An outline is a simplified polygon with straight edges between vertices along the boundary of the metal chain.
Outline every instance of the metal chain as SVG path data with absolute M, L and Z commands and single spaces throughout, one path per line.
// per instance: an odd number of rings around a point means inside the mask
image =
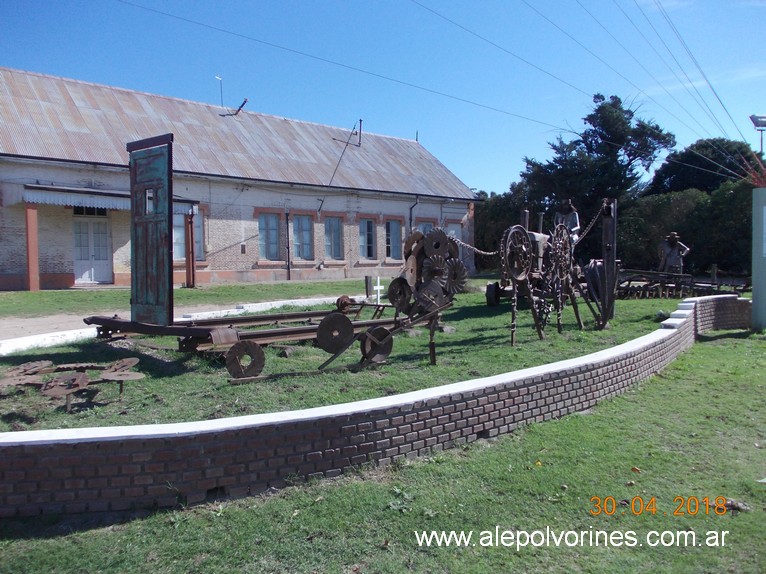
M 486 256 L 494 256 L 500 254 L 500 251 L 488 252 L 483 251 L 460 240 L 453 236 L 449 237 L 454 240 L 458 245 L 466 248 L 478 254 Z
M 583 232 L 573 244 L 573 247 L 577 245 L 581 241 L 585 238 L 586 235 L 590 232 L 592 228 L 595 224 L 599 216 L 602 212 L 604 207 L 607 203 L 607 199 L 603 199 L 601 207 L 596 213 L 584 232 Z
M 455 241 L 458 245 L 466 248 L 478 254 L 486 256 L 495 256 L 501 254 L 501 250 L 490 252 L 483 251 L 458 239 L 454 236 L 450 236 L 451 239 Z M 601 208 L 597 212 L 582 234 L 578 237 L 577 241 L 573 243 L 573 247 L 583 240 L 587 234 L 591 231 L 603 209 L 606 204 L 606 199 L 603 199 Z

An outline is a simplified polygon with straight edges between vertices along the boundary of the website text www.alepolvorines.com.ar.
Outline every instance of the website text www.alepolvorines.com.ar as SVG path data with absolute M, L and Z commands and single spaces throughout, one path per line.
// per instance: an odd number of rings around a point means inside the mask
M 497 525 L 494 530 L 472 531 L 437 530 L 425 531 L 414 531 L 416 542 L 420 547 L 500 547 L 515 548 L 517 552 L 528 547 L 581 547 L 585 546 L 620 547 L 725 547 L 728 530 L 711 530 L 698 533 L 694 530 L 651 530 L 642 535 L 632 530 L 616 530 L 612 531 L 598 530 L 591 527 L 587 530 L 557 530 L 547 526 L 543 529 L 529 530 L 506 530 Z

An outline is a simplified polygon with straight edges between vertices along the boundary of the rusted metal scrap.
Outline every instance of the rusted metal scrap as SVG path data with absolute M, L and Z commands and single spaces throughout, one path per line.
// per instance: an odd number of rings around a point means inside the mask
M 56 365 L 47 360 L 30 362 L 8 369 L 5 379 L 0 380 L 0 388 L 15 386 L 34 386 L 39 388 L 42 394 L 54 398 L 66 397 L 66 412 L 71 412 L 71 396 L 75 393 L 84 389 L 89 385 L 107 382 L 117 382 L 119 386 L 119 393 L 121 398 L 124 390 L 124 382 L 130 380 L 137 380 L 145 377 L 142 373 L 129 370 L 139 363 L 139 358 L 132 357 L 121 359 L 108 365 L 104 365 L 92 363 L 77 363 Z M 87 375 L 89 371 L 95 371 L 99 374 L 92 379 Z M 44 378 L 44 375 L 55 374 L 52 378 Z
M 467 284 L 468 274 L 466 266 L 461 259 L 457 242 L 440 228 L 434 228 L 425 235 L 419 231 L 415 231 L 406 239 L 404 252 L 405 262 L 399 277 L 393 280 L 389 286 L 387 294 L 390 302 L 397 310 L 412 319 L 451 302 L 455 294 L 462 292 Z
M 579 328 L 583 328 L 576 302 L 575 291 L 578 284 L 575 278 L 573 259 L 573 242 L 568 228 L 560 223 L 550 234 L 529 231 L 522 225 L 511 226 L 504 232 L 500 244 L 500 253 L 502 273 L 500 282 L 490 283 L 487 287 L 486 295 L 488 306 L 498 305 L 501 297 L 510 297 L 512 306 L 511 333 L 511 343 L 515 345 L 517 306 L 518 294 L 527 299 L 539 338 L 544 339 L 543 331 L 548 322 L 551 311 L 555 311 L 558 331 L 562 332 L 562 310 L 568 298 L 572 305 Z
M 178 337 L 178 351 L 197 352 L 224 358 L 229 375 L 238 383 L 259 379 L 265 364 L 264 345 L 305 340 L 311 340 L 332 356 L 317 368 L 321 371 L 359 340 L 362 357 L 360 366 L 383 362 L 392 351 L 392 336 L 417 323 L 431 322 L 431 358 L 434 363 L 433 335 L 438 314 L 451 305 L 453 295 L 463 290 L 467 281 L 467 271 L 459 256 L 459 246 L 439 228 L 425 236 L 417 231 L 408 239 L 405 249 L 407 263 L 388 291 L 390 305 L 355 301 L 347 296 L 338 297 L 334 310 L 296 312 L 204 320 L 160 325 L 126 320 L 115 317 L 92 316 L 84 319 L 85 324 L 98 326 L 98 337 L 112 339 L 134 334 Z M 370 319 L 360 319 L 364 310 L 372 311 Z M 394 310 L 394 317 L 384 317 L 385 312 Z

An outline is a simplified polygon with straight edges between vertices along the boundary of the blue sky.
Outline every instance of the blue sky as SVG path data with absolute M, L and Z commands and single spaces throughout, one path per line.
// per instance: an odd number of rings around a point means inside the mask
M 236 108 L 248 97 L 247 110 L 352 129 L 361 117 L 364 131 L 418 140 L 471 188 L 503 193 L 524 168 L 523 158 L 550 159 L 549 142 L 583 127 L 582 118 L 592 109 L 592 94 L 617 95 L 643 117 L 676 134 L 679 150 L 704 137 L 728 137 L 760 147 L 749 114 L 766 114 L 765 0 L 261 0 L 257 1 L 161 0 L 0 0 L 0 65 L 219 105 Z

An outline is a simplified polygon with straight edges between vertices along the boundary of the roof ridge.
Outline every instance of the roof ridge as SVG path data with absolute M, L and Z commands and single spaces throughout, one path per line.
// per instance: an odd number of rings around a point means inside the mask
M 234 110 L 209 103 L 0 66 L 0 100 L 13 111 L 7 119 L 8 127 L 0 136 L 0 155 L 44 158 L 109 165 L 125 165 L 125 142 L 160 133 L 173 132 L 179 145 L 173 159 L 176 171 L 272 182 L 286 182 L 308 186 L 325 185 L 332 172 L 337 171 L 335 185 L 348 189 L 373 190 L 473 200 L 471 190 L 425 147 L 415 140 L 363 131 L 358 153 L 341 154 L 341 145 L 348 139 L 354 150 L 359 142 L 350 129 L 253 111 L 244 111 L 236 117 L 218 117 Z
M 110 90 L 136 94 L 148 97 L 187 103 L 212 108 L 231 110 L 235 108 L 178 97 L 127 88 L 61 76 L 0 66 L 0 72 L 20 73 L 21 74 L 51 79 Z M 309 125 L 348 131 L 349 128 L 300 119 L 268 113 L 243 109 L 240 113 Z M 419 143 L 417 140 L 372 132 L 364 132 L 364 136 L 370 136 L 414 143 Z

